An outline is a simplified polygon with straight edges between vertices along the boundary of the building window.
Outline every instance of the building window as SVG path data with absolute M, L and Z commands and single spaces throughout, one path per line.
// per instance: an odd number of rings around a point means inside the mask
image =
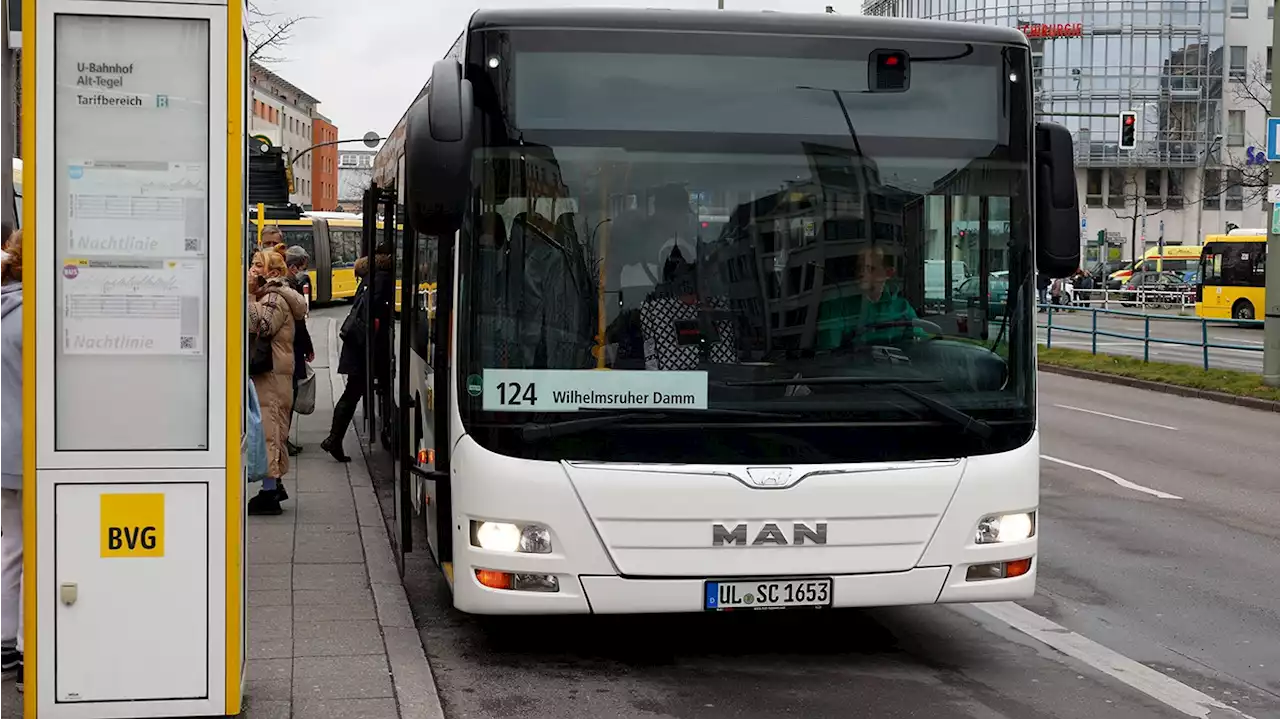
M 1163 207 L 1162 184 L 1161 171 L 1156 169 L 1149 169 L 1145 171 L 1145 197 L 1147 208 L 1158 208 Z
M 1205 209 L 1217 211 L 1221 209 L 1221 175 L 1219 170 L 1205 170 L 1203 176 L 1203 201 Z
M 1128 206 L 1128 201 L 1129 189 L 1126 185 L 1126 178 L 1124 172 L 1116 167 L 1109 170 L 1108 183 L 1108 207 L 1115 209 L 1122 209 Z
M 1224 209 L 1228 211 L 1236 211 L 1243 210 L 1243 177 L 1242 172 L 1238 169 L 1233 168 L 1228 170 L 1226 178 L 1227 186 L 1224 194 L 1225 198 Z
M 1241 81 L 1246 77 L 1247 55 L 1247 47 L 1243 46 L 1231 46 L 1229 49 L 1230 53 L 1229 58 L 1229 79 L 1233 81 Z
M 1228 110 L 1228 121 L 1227 144 L 1230 146 L 1243 146 L 1245 143 L 1245 119 L 1246 113 L 1242 110 Z
M 1249 9 L 1248 4 L 1248 0 L 1231 0 L 1230 7 L 1230 15 L 1234 18 L 1247 18 Z
M 1103 207 L 1102 173 L 1101 169 L 1089 169 L 1086 173 L 1086 205 L 1089 207 Z
M 1179 209 L 1183 207 L 1184 201 L 1183 170 L 1180 168 L 1171 168 L 1166 170 L 1167 182 L 1167 193 L 1166 206 L 1171 209 Z

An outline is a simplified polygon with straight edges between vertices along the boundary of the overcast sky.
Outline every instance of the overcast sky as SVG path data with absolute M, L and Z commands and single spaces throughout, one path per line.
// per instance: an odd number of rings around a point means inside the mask
M 321 111 L 339 126 L 340 139 L 357 138 L 370 130 L 383 134 L 389 133 L 426 80 L 433 62 L 441 58 L 461 31 L 472 12 L 479 7 L 508 7 L 623 6 L 715 9 L 717 0 L 482 0 L 478 3 L 455 0 L 260 0 L 260 6 L 281 16 L 304 15 L 312 18 L 299 24 L 289 45 L 274 53 L 286 59 L 271 65 L 272 69 L 322 102 Z M 821 13 L 828 4 L 841 14 L 859 14 L 862 0 L 726 0 L 726 8 L 756 11 L 766 9 Z

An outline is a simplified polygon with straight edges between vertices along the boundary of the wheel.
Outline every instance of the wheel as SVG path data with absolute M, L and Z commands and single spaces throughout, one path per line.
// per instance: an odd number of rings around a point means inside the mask
M 1251 302 L 1242 299 L 1237 301 L 1233 306 L 1232 311 L 1232 318 L 1236 320 L 1251 320 L 1255 319 L 1255 309 Z

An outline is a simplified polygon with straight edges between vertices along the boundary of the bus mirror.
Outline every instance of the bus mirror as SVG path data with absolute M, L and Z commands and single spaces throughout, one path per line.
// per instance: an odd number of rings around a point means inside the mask
M 455 60 L 441 60 L 434 64 L 428 94 L 410 107 L 405 136 L 405 187 L 408 209 L 415 229 L 423 234 L 448 237 L 458 230 L 469 197 L 470 143 L 473 104 L 471 83 L 462 77 L 462 66 Z
M 1038 122 L 1036 128 L 1035 141 L 1036 259 L 1038 272 L 1052 278 L 1067 277 L 1078 268 L 1080 260 L 1080 225 L 1078 193 L 1074 169 L 1072 139 L 1069 131 L 1061 125 L 1050 122 Z

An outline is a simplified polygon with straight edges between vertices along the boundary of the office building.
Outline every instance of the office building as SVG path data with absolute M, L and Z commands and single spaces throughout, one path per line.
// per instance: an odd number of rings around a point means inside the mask
M 1021 28 L 1031 41 L 1037 115 L 1070 128 L 1074 138 L 1083 227 L 1081 233 L 1085 262 L 1125 258 L 1161 243 L 1196 245 L 1204 235 L 1223 231 L 1228 223 L 1243 227 L 1266 227 L 1265 191 L 1256 159 L 1262 146 L 1269 101 L 1272 3 L 1267 0 L 1176 0 L 1158 3 L 1112 0 L 1054 3 L 1037 0 L 874 0 L 864 5 L 864 14 L 970 22 Z M 1136 112 L 1136 148 L 1120 149 L 1120 111 Z

